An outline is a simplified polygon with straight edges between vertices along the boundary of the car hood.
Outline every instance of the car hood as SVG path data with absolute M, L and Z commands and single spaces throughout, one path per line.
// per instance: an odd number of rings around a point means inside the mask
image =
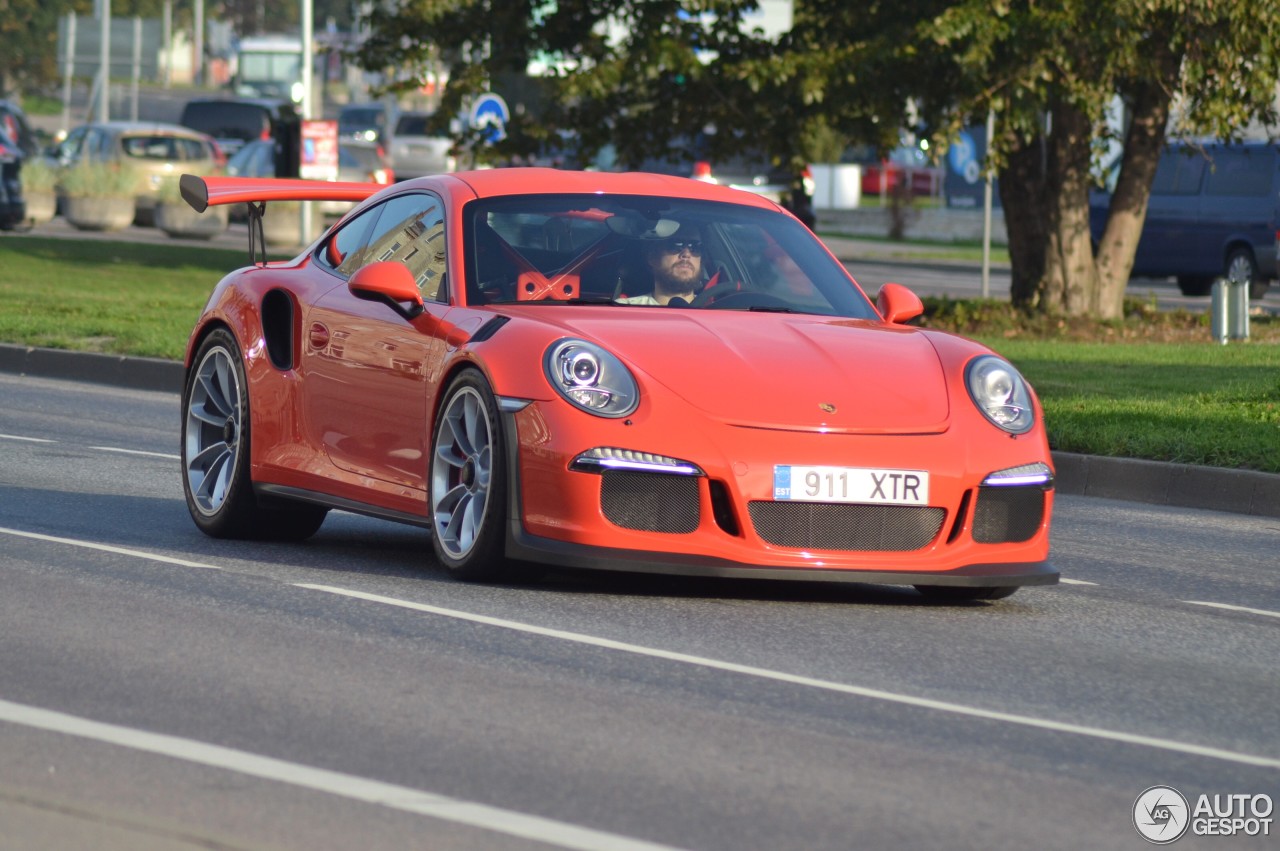
M 950 410 L 947 383 L 939 356 L 926 334 L 915 329 L 870 321 L 812 316 L 714 311 L 669 311 L 646 308 L 600 311 L 557 310 L 554 322 L 567 334 L 597 341 L 624 360 L 641 377 L 662 385 L 708 415 L 731 425 L 771 429 L 869 433 L 939 433 L 947 428 Z

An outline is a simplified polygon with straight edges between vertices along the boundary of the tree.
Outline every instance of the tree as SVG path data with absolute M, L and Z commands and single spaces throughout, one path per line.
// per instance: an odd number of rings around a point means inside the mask
M 1001 127 L 994 144 L 1013 267 L 1012 299 L 1019 306 L 1044 312 L 1119 317 L 1156 167 L 1169 130 L 1178 135 L 1236 136 L 1252 118 L 1274 123 L 1280 60 L 1280 6 L 1265 0 L 1062 0 L 1055 3 L 963 1 L 934 3 L 908 35 L 895 43 L 878 41 L 867 54 L 895 59 L 885 64 L 928 70 L 926 77 L 914 72 L 911 87 L 920 100 L 920 115 L 943 143 L 964 124 L 979 121 L 993 108 Z M 1111 133 L 1103 116 L 1115 97 L 1123 99 L 1130 121 L 1117 139 L 1123 147 L 1107 225 L 1095 252 L 1090 235 L 1088 201 L 1099 142 Z
M 1272 122 L 1280 61 L 1280 5 L 1268 0 L 1061 0 L 901 0 L 851 5 L 847 0 L 797 0 L 791 32 L 771 39 L 742 25 L 755 0 L 518 0 L 405 0 L 374 10 L 360 60 L 371 69 L 414 67 L 441 60 L 451 72 L 439 120 L 441 127 L 491 81 L 523 76 L 526 61 L 539 56 L 553 71 L 540 89 L 546 107 L 516 117 L 511 137 L 497 153 L 526 153 L 566 132 L 586 154 L 612 142 L 623 161 L 633 164 L 661 152 L 670 141 L 715 126 L 713 157 L 761 147 L 776 161 L 800 169 L 831 136 L 891 148 L 903 129 L 932 134 L 940 151 L 967 125 L 996 110 L 1000 129 L 990 151 L 999 175 L 1013 270 L 1012 300 L 1026 310 L 1118 317 L 1159 155 L 1176 107 L 1175 133 L 1232 136 L 1254 117 Z M 1105 111 L 1118 95 L 1130 113 L 1109 222 L 1095 254 L 1088 225 L 1088 198 L 1098 139 L 1106 137 Z
M 91 0 L 57 0 L 51 3 L 38 0 L 0 0 L 0 97 L 16 97 L 35 89 L 43 88 L 57 79 L 57 24 L 59 17 L 73 10 L 83 13 L 92 9 Z

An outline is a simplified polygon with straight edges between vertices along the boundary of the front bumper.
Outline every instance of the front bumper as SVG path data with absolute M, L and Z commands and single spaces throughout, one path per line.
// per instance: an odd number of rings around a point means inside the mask
M 678 488 L 641 493 L 638 503 L 658 510 L 631 514 L 611 501 L 618 491 L 605 484 L 609 475 L 571 470 L 571 457 L 602 434 L 569 434 L 546 419 L 536 403 L 523 411 L 504 415 L 510 481 L 506 554 L 512 558 L 567 567 L 674 575 L 920 585 L 991 587 L 1056 584 L 1059 572 L 1048 562 L 1048 530 L 1053 494 L 1052 487 L 986 488 L 981 482 L 986 475 L 1012 465 L 1004 435 L 991 453 L 967 440 L 937 448 L 938 436 L 893 437 L 798 435 L 780 444 L 744 429 L 716 433 L 714 442 L 681 441 L 681 456 L 698 465 L 698 477 L 682 479 Z M 934 483 L 929 507 L 919 509 L 858 506 L 855 523 L 867 522 L 873 546 L 847 525 L 845 513 L 826 512 L 828 505 L 814 505 L 817 528 L 805 527 L 807 511 L 789 512 L 798 503 L 772 502 L 770 462 L 813 463 L 818 453 L 828 452 L 829 463 L 851 464 L 874 457 L 881 466 L 909 468 L 930 445 Z M 763 524 L 761 508 L 784 508 L 791 516 L 778 525 Z M 1041 460 L 1036 441 L 1028 440 L 1019 451 L 1023 461 Z M 654 448 L 635 427 L 620 424 L 646 448 Z

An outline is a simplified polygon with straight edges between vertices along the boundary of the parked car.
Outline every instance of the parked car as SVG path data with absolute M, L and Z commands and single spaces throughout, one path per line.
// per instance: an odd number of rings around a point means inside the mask
M 920 299 L 900 284 L 883 284 L 874 303 L 814 234 L 766 198 L 721 186 L 655 175 L 509 168 L 436 175 L 384 188 L 346 183 L 183 177 L 183 195 L 196 207 L 278 198 L 360 201 L 353 211 L 291 261 L 256 265 L 221 278 L 189 337 L 182 402 L 181 481 L 194 525 L 213 538 L 305 539 L 315 533 L 332 507 L 427 528 L 437 563 L 459 580 L 530 579 L 541 565 L 684 575 L 902 584 L 948 599 L 993 599 L 1059 579 L 1048 558 L 1054 474 L 1040 404 L 1012 364 L 977 342 L 907 323 L 924 311 Z M 618 295 L 622 271 L 638 261 L 680 276 L 693 298 L 652 305 Z
M 1277 238 L 1280 233 L 1280 149 L 1274 143 L 1216 144 L 1171 143 L 1161 157 L 1151 189 L 1144 227 L 1137 247 L 1132 275 L 1136 277 L 1175 277 L 1182 294 L 1192 296 L 1208 295 L 1216 278 L 1223 277 L 1247 284 L 1252 298 L 1263 298 L 1271 280 L 1277 277 Z M 1109 214 L 1110 194 L 1101 190 L 1090 195 L 1090 227 L 1095 242 L 1101 238 Z
M 910 194 L 915 197 L 941 197 L 946 170 L 931 163 L 926 153 L 916 145 L 900 145 L 883 158 L 876 158 L 873 151 L 863 148 L 857 149 L 849 155 L 846 161 L 858 163 L 862 166 L 861 193 L 865 196 L 876 196 L 895 193 L 901 187 L 909 187 Z
M 388 153 L 391 165 L 394 169 L 398 180 L 405 180 L 426 175 L 453 172 L 458 166 L 452 152 L 453 142 L 450 138 L 428 134 L 427 122 L 431 114 L 424 112 L 404 112 L 398 116 L 391 137 Z
M 38 157 L 41 153 L 41 145 L 37 135 L 21 107 L 12 101 L 0 98 L 0 128 L 23 153 L 26 158 Z
M 136 199 L 136 222 L 145 225 L 151 225 L 159 188 L 166 178 L 176 178 L 184 173 L 210 174 L 226 161 L 211 137 L 185 127 L 166 123 L 117 121 L 85 124 L 72 130 L 63 141 L 53 148 L 53 158 L 59 168 L 69 168 L 84 160 L 107 163 L 119 163 L 139 171 L 141 182 Z
M 379 103 L 358 103 L 344 105 L 338 112 L 339 139 L 386 146 L 388 139 L 388 119 L 386 106 Z
M 647 160 L 639 165 L 638 171 L 687 177 L 704 182 L 726 186 L 760 195 L 792 211 L 810 228 L 814 225 L 812 202 L 814 185 L 807 167 L 799 179 L 787 168 L 772 163 L 769 157 L 758 152 L 719 158 L 712 157 L 709 139 L 704 134 L 690 142 L 682 140 L 671 143 L 664 157 Z
M 286 100 L 254 98 L 198 98 L 190 101 L 184 106 L 179 123 L 213 137 L 229 158 L 247 143 L 256 140 L 273 140 L 276 145 L 276 177 L 294 177 L 298 174 L 301 127 L 301 119 L 293 104 Z
M 0 230 L 11 230 L 22 224 L 26 218 L 26 206 L 22 190 L 21 171 L 25 155 L 16 139 L 0 123 Z

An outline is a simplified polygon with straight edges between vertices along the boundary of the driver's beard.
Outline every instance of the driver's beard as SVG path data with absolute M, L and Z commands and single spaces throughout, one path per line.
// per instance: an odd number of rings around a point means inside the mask
M 698 281 L 698 273 L 696 268 L 692 275 L 686 280 L 681 279 L 665 270 L 658 271 L 655 276 L 655 292 L 660 292 L 672 296 L 679 296 L 692 297 Z

